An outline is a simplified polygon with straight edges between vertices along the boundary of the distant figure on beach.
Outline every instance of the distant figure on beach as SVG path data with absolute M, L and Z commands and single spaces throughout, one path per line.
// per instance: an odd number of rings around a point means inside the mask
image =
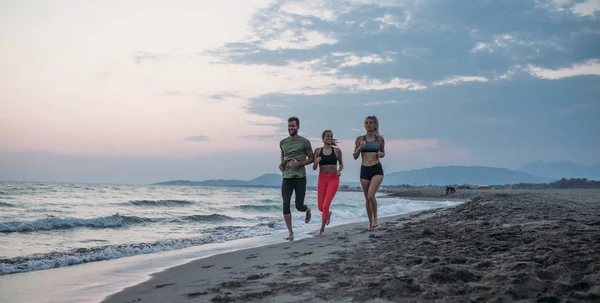
M 313 154 L 315 159 L 313 162 L 313 171 L 319 167 L 317 190 L 318 209 L 322 212 L 322 223 L 318 236 L 324 235 L 325 226 L 330 223 L 331 215 L 330 206 L 332 201 L 338 190 L 340 180 L 339 177 L 343 168 L 342 152 L 337 146 L 337 140 L 333 138 L 333 134 L 331 130 L 326 130 L 322 132 L 323 147 L 316 148 Z
M 445 195 L 448 195 L 453 194 L 457 191 L 456 190 L 454 187 L 448 186 L 447 185 L 445 192 L 444 196 Z
M 379 124 L 376 116 L 369 116 L 364 120 L 364 124 L 366 131 L 366 135 L 356 137 L 354 154 L 353 155 L 355 160 L 362 155 L 360 174 L 360 181 L 365 197 L 365 206 L 369 221 L 367 230 L 371 230 L 378 226 L 376 193 L 383 180 L 384 174 L 382 166 L 379 159 L 385 157 L 385 142 L 383 138 L 379 133 Z
M 283 201 L 283 213 L 285 222 L 289 232 L 289 236 L 284 239 L 292 241 L 294 238 L 292 226 L 292 218 L 290 206 L 292 193 L 295 192 L 295 206 L 298 211 L 305 212 L 305 222 L 309 224 L 311 217 L 311 209 L 304 204 L 307 183 L 305 166 L 313 162 L 313 152 L 310 140 L 298 135 L 298 130 L 300 126 L 300 120 L 296 117 L 290 117 L 288 120 L 288 130 L 289 136 L 280 141 L 281 158 L 279 168 L 283 175 L 281 190 Z

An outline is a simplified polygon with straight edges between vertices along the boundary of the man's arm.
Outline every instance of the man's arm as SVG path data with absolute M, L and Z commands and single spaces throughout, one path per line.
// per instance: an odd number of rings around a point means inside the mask
M 281 143 L 280 145 L 281 155 L 280 159 L 280 163 L 279 168 L 282 173 L 284 172 L 284 154 L 283 150 L 281 146 Z
M 307 159 L 300 161 L 300 165 L 307 165 L 313 163 L 314 159 L 313 158 L 314 155 L 311 144 L 309 140 L 306 140 L 304 151 L 307 157 Z

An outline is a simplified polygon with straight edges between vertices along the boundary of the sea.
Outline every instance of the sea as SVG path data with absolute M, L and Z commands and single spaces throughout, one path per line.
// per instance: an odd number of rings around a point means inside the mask
M 286 229 L 282 216 L 281 191 L 277 188 L 223 187 L 92 184 L 17 182 L 0 182 L 0 275 L 9 275 L 64 267 L 177 250 L 249 238 L 271 235 Z M 339 191 L 332 203 L 332 225 L 366 220 L 363 194 L 359 191 Z M 421 201 L 387 197 L 382 193 L 378 198 L 378 213 L 380 217 L 401 214 L 421 210 L 454 205 L 458 202 L 444 201 Z M 313 210 L 311 223 L 316 234 L 321 218 L 317 206 L 316 191 L 308 189 L 305 202 Z M 304 213 L 295 211 L 292 201 L 293 227 L 304 226 Z

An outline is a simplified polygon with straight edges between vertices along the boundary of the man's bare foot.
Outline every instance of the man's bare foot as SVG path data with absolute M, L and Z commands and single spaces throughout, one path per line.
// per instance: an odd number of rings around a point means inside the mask
M 306 223 L 308 224 L 310 222 L 311 216 L 311 210 L 309 207 L 306 212 L 305 220 L 305 224 Z
M 366 230 L 369 231 L 373 230 L 373 228 L 371 223 L 370 221 Z
M 284 240 L 291 241 L 295 240 L 294 239 L 294 235 L 293 232 L 291 233 L 289 233 L 288 237 L 284 238 Z

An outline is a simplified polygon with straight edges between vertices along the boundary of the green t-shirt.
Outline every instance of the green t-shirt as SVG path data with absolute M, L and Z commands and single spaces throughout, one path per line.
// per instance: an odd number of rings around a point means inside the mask
M 313 152 L 311 144 L 309 140 L 301 136 L 296 139 L 292 139 L 290 136 L 280 141 L 280 147 L 283 152 L 284 158 L 284 167 L 283 178 L 301 178 L 306 176 L 306 171 L 305 166 L 301 166 L 294 168 L 287 165 L 292 159 L 296 159 L 298 161 L 303 161 L 307 159 L 307 157 L 311 158 L 313 156 Z

